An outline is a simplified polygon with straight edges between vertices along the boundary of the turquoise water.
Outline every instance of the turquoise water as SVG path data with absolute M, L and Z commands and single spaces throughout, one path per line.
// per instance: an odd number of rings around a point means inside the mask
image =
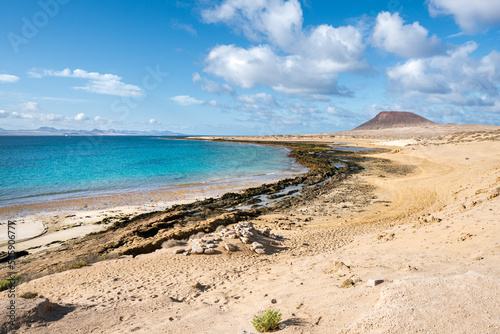
M 0 137 L 0 207 L 26 203 L 33 203 L 85 196 L 156 189 L 171 185 L 205 182 L 217 180 L 228 180 L 289 171 L 297 168 L 296 162 L 287 156 L 288 150 L 284 148 L 247 144 L 163 139 L 155 137 L 103 137 Z

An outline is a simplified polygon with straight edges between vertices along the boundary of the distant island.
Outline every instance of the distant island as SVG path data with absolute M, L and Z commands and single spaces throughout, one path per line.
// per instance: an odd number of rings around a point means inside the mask
M 0 136 L 116 136 L 120 135 L 135 136 L 187 136 L 183 134 L 164 130 L 162 131 L 157 130 L 149 131 L 125 130 L 117 130 L 113 129 L 103 130 L 96 129 L 90 130 L 57 129 L 52 127 L 41 127 L 34 130 L 6 130 L 0 127 Z

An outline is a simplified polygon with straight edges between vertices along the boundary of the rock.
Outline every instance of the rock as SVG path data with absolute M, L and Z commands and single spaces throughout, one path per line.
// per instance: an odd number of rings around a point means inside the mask
M 243 243 L 247 244 L 251 242 L 250 241 L 247 237 L 241 237 L 240 239 Z
M 380 284 L 384 282 L 384 280 L 382 279 L 369 279 L 366 284 L 367 286 L 372 287 L 373 287 Z
M 271 302 L 272 304 L 276 304 L 277 302 L 277 300 L 276 299 L 272 299 Z
M 181 248 L 177 248 L 179 249 L 174 249 L 173 252 L 173 254 L 177 254 L 184 253 L 185 251 L 185 249 Z
M 350 266 L 348 266 L 344 263 L 340 261 L 335 261 L 333 265 L 332 272 L 332 273 L 336 273 L 340 275 L 338 276 L 343 276 L 349 273 L 350 269 Z
M 215 250 L 212 248 L 208 248 L 204 250 L 204 253 L 207 254 L 211 254 L 215 253 Z
M 217 246 L 213 243 L 210 243 L 205 246 L 208 248 L 214 248 Z
M 256 248 L 254 251 L 259 254 L 266 254 L 265 249 L 263 248 Z
M 236 247 L 233 245 L 229 243 L 226 243 L 225 242 L 224 247 L 227 251 L 232 252 L 236 250 Z
M 251 249 L 254 250 L 258 249 L 259 248 L 263 248 L 265 247 L 261 244 L 257 242 L 253 242 L 251 245 Z
M 194 244 L 196 245 L 193 245 L 191 249 L 191 253 L 196 254 L 200 254 L 204 253 L 204 250 L 202 246 L 198 244 Z

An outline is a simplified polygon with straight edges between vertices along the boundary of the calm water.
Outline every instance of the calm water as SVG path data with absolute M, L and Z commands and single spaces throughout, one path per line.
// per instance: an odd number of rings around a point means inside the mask
M 286 157 L 288 150 L 284 148 L 235 143 L 228 143 L 197 141 L 169 140 L 152 137 L 0 137 L 0 207 L 24 203 L 43 202 L 58 199 L 102 194 L 155 189 L 170 185 L 232 179 L 289 171 L 298 167 L 291 158 Z

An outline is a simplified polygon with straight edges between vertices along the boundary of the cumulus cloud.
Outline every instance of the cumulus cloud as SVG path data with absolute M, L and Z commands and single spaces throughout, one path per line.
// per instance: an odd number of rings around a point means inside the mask
M 195 72 L 192 76 L 192 80 L 194 84 L 200 86 L 203 90 L 211 93 L 222 94 L 226 94 L 233 95 L 235 94 L 235 90 L 230 85 L 226 84 L 221 84 L 210 80 L 204 77 L 200 76 L 200 74 Z
M 320 94 L 325 95 L 337 94 L 342 95 L 350 94 L 347 90 L 339 87 L 337 83 L 338 73 L 364 70 L 368 68 L 366 61 L 362 59 L 365 49 L 360 32 L 354 26 L 344 26 L 336 28 L 329 25 L 319 25 L 306 30 L 302 27 L 303 17 L 300 3 L 296 0 L 261 0 L 257 1 L 225 0 L 218 6 L 205 10 L 202 14 L 206 23 L 224 23 L 231 27 L 242 30 L 246 37 L 262 44 L 247 48 L 231 45 L 220 45 L 213 48 L 205 59 L 206 64 L 204 71 L 223 78 L 230 83 L 246 89 L 262 84 L 269 86 L 276 91 L 287 94 L 308 95 Z
M 378 14 L 371 38 L 371 42 L 373 46 L 377 47 L 401 57 L 420 57 L 434 54 L 440 50 L 441 44 L 440 40 L 435 34 L 428 38 L 428 30 L 423 27 L 417 22 L 405 25 L 403 19 L 396 13 L 382 12 Z
M 129 97 L 138 97 L 143 95 L 142 90 L 137 86 L 123 83 L 121 77 L 113 74 L 101 74 L 97 72 L 89 72 L 79 69 L 72 70 L 68 69 L 65 69 L 61 71 L 45 70 L 41 71 L 33 70 L 29 72 L 30 76 L 35 78 L 50 77 L 63 77 L 84 79 L 88 80 L 85 86 L 73 87 L 73 89 L 87 91 L 93 93 Z
M 157 125 L 161 124 L 161 122 L 155 119 L 150 119 L 149 122 L 149 124 L 153 125 Z
M 489 28 L 500 25 L 500 2 L 497 0 L 476 0 L 472 1 L 468 0 L 427 0 L 428 6 L 431 16 L 435 17 L 439 15 L 452 15 L 456 23 L 465 33 L 472 34 L 488 30 Z
M 449 104 L 463 106 L 487 107 L 492 111 L 500 111 L 500 97 L 499 93 L 500 77 L 500 53 L 495 50 L 478 60 L 470 55 L 479 45 L 474 42 L 469 42 L 453 50 L 448 51 L 446 55 L 415 59 L 411 59 L 387 70 L 387 75 L 393 89 L 407 97 L 416 97 L 435 104 Z
M 81 113 L 77 114 L 74 118 L 74 120 L 79 122 L 84 121 L 89 119 L 89 117 L 84 113 Z
M 187 95 L 180 95 L 170 98 L 170 99 L 176 102 L 180 105 L 185 106 L 197 104 L 202 104 L 205 102 L 201 100 L 197 100 L 196 98 L 191 97 Z
M 4 110 L 0 110 L 0 118 L 6 118 L 10 116 L 10 113 Z
M 235 29 L 240 30 L 244 33 L 246 37 L 253 41 L 260 41 L 267 40 L 276 45 L 284 49 L 290 48 L 294 42 L 294 38 L 299 36 L 302 32 L 302 25 L 303 19 L 301 6 L 297 0 L 284 1 L 280 0 L 258 0 L 254 1 L 236 0 L 225 0 L 218 6 L 203 11 L 202 15 L 206 23 L 215 23 L 222 22 L 227 24 Z
M 0 74 L 0 83 L 13 83 L 19 81 L 20 78 L 14 75 L 4 74 Z
M 26 103 L 22 103 L 17 106 L 19 110 L 24 111 L 22 112 L 35 111 L 39 111 L 40 109 L 40 107 L 38 103 L 34 102 L 24 102 Z

